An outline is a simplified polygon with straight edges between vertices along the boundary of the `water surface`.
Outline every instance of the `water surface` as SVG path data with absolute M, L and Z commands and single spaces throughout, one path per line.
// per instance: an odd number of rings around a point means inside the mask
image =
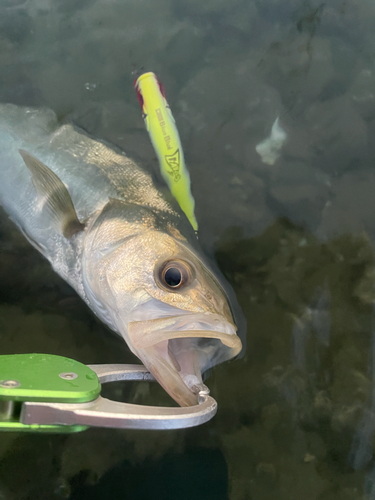
M 132 86 L 132 71 L 140 67 L 157 72 L 163 83 L 180 131 L 191 176 L 202 245 L 214 257 L 236 292 L 248 322 L 246 355 L 214 369 L 207 383 L 219 404 L 218 416 L 200 428 L 162 433 L 92 429 L 81 434 L 50 436 L 7 434 L 0 435 L 0 498 L 5 500 L 125 498 L 267 500 L 350 500 L 375 499 L 375 312 L 374 308 L 375 166 L 375 3 L 371 0 L 332 0 L 328 2 L 296 0 L 189 0 L 0 0 L 0 102 L 52 108 L 62 121 L 71 120 L 91 134 L 118 145 L 144 165 L 160 181 L 156 157 L 149 142 Z M 70 288 L 52 270 L 3 214 L 0 220 L 0 353 L 45 352 L 69 356 L 85 363 L 135 362 L 123 342 L 103 327 Z M 169 399 L 157 385 L 117 385 L 108 390 L 111 397 L 142 403 L 169 404 Z M 255 148 L 268 137 L 276 118 L 288 136 L 273 164 L 265 163 Z

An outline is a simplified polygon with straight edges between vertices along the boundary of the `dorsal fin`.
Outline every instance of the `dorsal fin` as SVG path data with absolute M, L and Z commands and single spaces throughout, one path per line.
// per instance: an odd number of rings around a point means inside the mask
M 32 176 L 32 180 L 38 196 L 44 202 L 44 207 L 48 213 L 57 229 L 67 238 L 84 229 L 85 226 L 79 221 L 71 198 L 67 189 L 63 183 L 55 173 L 39 160 L 25 150 L 19 150 L 22 157 Z

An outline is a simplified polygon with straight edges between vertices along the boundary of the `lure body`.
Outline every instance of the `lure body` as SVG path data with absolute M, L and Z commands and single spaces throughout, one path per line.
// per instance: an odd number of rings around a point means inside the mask
M 194 211 L 195 202 L 190 190 L 190 177 L 185 163 L 184 156 L 178 131 L 172 113 L 164 95 L 162 88 L 154 73 L 149 72 L 143 74 L 136 80 L 134 85 L 142 108 L 143 115 L 147 130 L 154 148 L 159 160 L 161 172 L 172 194 L 189 220 L 195 231 L 199 230 Z

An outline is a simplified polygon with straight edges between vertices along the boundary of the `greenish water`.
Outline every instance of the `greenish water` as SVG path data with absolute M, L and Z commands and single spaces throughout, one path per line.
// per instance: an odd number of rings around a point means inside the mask
M 112 499 L 351 500 L 375 500 L 375 287 L 374 248 L 375 218 L 375 3 L 371 0 L 332 0 L 326 3 L 300 0 L 213 0 L 184 2 L 175 0 L 0 0 L 0 102 L 51 107 L 62 120 L 70 119 L 93 135 L 117 144 L 159 177 L 157 162 L 146 133 L 132 85 L 132 69 L 142 66 L 159 74 L 179 128 L 191 176 L 202 245 L 216 260 L 234 289 L 247 320 L 247 345 L 244 357 L 213 369 L 207 383 L 219 405 L 218 415 L 200 428 L 162 433 L 92 429 L 82 434 L 63 436 L 0 434 L 0 500 Z M 0 220 L 0 354 L 37 351 L 65 355 L 86 363 L 135 362 L 123 342 L 106 330 L 2 213 Z M 169 404 L 169 399 L 157 385 L 114 385 L 110 396 L 143 403 Z M 277 117 L 288 137 L 272 165 L 263 162 L 255 147 L 267 138 Z

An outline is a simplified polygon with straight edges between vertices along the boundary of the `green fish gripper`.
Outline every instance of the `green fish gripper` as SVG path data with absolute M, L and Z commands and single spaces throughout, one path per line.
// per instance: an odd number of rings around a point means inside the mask
M 29 431 L 54 432 L 78 432 L 88 428 L 82 425 L 40 425 L 36 424 L 26 425 L 19 421 L 22 403 L 28 401 L 63 403 L 83 403 L 93 401 L 100 395 L 101 385 L 95 372 L 87 366 L 77 361 L 61 356 L 46 354 L 16 354 L 12 355 L 0 355 L 0 431 Z

